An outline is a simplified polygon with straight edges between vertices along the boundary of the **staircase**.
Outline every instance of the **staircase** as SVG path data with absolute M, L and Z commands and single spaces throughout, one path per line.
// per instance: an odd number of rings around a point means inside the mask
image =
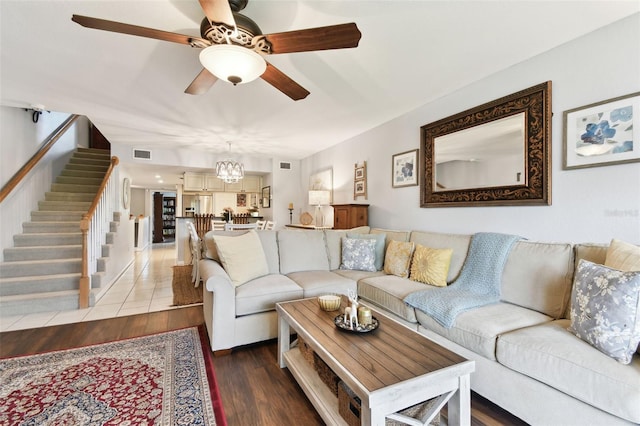
M 110 164 L 110 155 L 108 151 L 94 149 L 78 148 L 60 175 L 52 185 L 51 191 L 45 193 L 44 201 L 38 202 L 38 211 L 31 211 L 31 221 L 23 223 L 23 233 L 14 236 L 14 247 L 4 249 L 4 262 L 0 263 L 0 316 L 5 316 L 52 311 L 79 309 L 79 286 L 82 264 L 82 234 L 80 230 L 80 222 L 83 214 L 88 211 Z M 99 273 L 91 279 L 93 289 L 99 287 L 100 281 Z M 90 301 L 91 307 L 95 302 L 95 295 L 93 290 Z M 112 236 L 107 235 L 107 244 Z M 98 263 L 104 265 L 104 258 Z

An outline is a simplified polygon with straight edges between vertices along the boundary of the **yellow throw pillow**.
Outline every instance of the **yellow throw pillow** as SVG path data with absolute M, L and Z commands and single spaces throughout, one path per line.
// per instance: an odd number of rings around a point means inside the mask
M 384 266 L 384 271 L 386 274 L 390 274 L 405 278 L 409 277 L 409 269 L 413 253 L 416 245 L 412 242 L 406 242 L 394 241 L 390 241 L 386 251 Z
M 453 252 L 453 249 L 438 249 L 426 247 L 418 244 L 416 246 L 411 265 L 410 279 L 416 281 L 435 286 L 443 287 L 447 286 L 447 278 Z
M 604 266 L 626 272 L 640 271 L 640 247 L 632 244 L 621 241 L 616 239 L 612 239 L 606 255 L 605 263 Z
M 266 258 L 259 236 L 253 229 L 245 234 L 237 236 L 216 236 L 214 240 L 221 263 L 234 285 L 239 286 L 253 279 L 269 274 L 268 264 Z

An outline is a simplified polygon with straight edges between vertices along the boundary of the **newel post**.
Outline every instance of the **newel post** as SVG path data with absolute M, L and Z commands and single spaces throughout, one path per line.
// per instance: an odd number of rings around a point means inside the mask
M 90 220 L 88 214 L 84 214 L 80 223 L 80 227 L 82 235 L 82 268 L 79 286 L 79 308 L 84 309 L 89 307 L 90 281 L 88 270 L 88 232 Z

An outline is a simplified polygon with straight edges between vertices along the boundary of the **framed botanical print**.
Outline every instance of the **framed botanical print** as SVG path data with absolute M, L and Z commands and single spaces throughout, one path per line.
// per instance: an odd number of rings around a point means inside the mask
M 640 91 L 629 95 L 618 97 L 568 110 L 563 113 L 564 125 L 564 169 L 571 169 L 627 163 L 640 161 Z
M 418 185 L 418 170 L 417 166 L 418 156 L 419 149 L 413 150 L 393 155 L 392 160 L 392 187 L 397 188 L 397 187 L 414 186 Z

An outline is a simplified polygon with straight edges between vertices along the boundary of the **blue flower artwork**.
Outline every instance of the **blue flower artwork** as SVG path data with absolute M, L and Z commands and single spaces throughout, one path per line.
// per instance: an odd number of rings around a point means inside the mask
M 589 156 L 610 155 L 633 151 L 633 139 L 632 135 L 633 127 L 633 109 L 632 105 L 627 105 L 622 107 L 587 115 L 580 117 L 577 121 L 578 128 L 576 134 L 580 139 L 576 141 L 575 151 L 577 155 L 585 157 Z

